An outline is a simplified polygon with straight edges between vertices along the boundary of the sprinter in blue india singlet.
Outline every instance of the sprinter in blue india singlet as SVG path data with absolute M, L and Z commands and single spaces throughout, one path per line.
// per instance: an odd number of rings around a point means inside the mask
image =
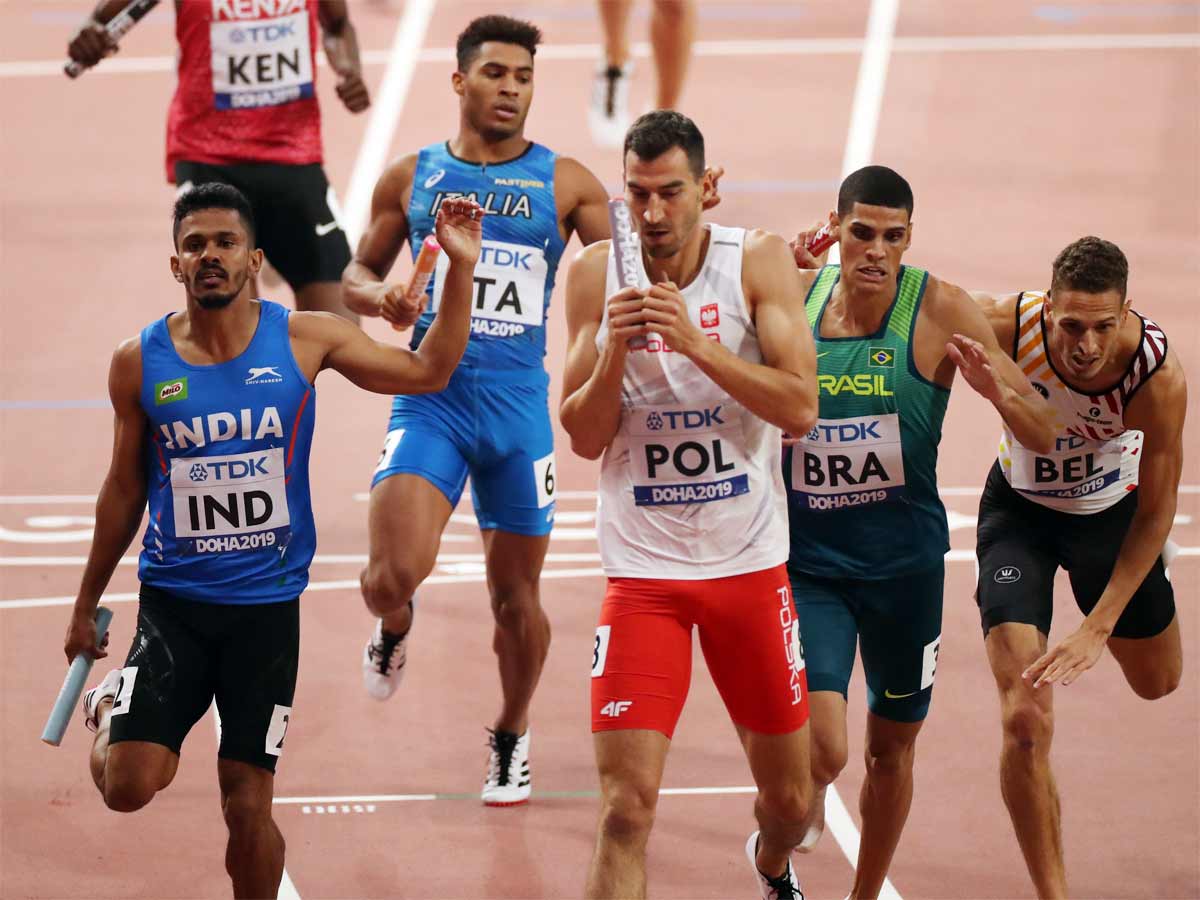
M 174 348 L 164 317 L 143 329 L 141 404 L 149 423 L 152 444 L 145 458 L 149 514 L 139 566 L 141 582 L 191 600 L 223 604 L 259 604 L 293 600 L 304 591 L 316 542 L 310 501 L 308 463 L 315 413 L 315 388 L 300 372 L 290 346 L 287 308 L 261 300 L 260 322 L 248 348 L 236 358 L 218 365 L 197 366 L 185 362 Z

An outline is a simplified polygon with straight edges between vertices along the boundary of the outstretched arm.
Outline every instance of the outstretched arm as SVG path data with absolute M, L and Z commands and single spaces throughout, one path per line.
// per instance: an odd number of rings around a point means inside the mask
M 437 316 L 416 351 L 373 340 L 353 324 L 324 313 L 293 313 L 290 317 L 292 334 L 303 356 L 315 355 L 320 361 L 313 369 L 333 368 L 361 388 L 374 392 L 391 394 L 435 392 L 444 389 L 461 358 L 469 339 L 474 267 L 481 249 L 483 209 L 467 198 L 453 198 L 443 202 L 437 214 L 436 236 L 449 262 Z
M 362 77 L 362 70 L 356 32 L 350 20 L 345 0 L 323 0 L 317 4 L 324 51 L 331 67 L 337 74 L 339 78 L 336 88 L 339 97 L 348 110 L 353 113 L 361 112 L 370 106 L 369 94 Z
M 1117 621 L 1161 553 L 1175 518 L 1183 458 L 1183 428 L 1187 407 L 1186 387 L 1183 370 L 1172 350 L 1158 372 L 1135 395 L 1125 413 L 1125 426 L 1142 431 L 1144 436 L 1139 467 L 1138 504 L 1119 551 L 1109 580 L 1095 607 L 1085 618 L 1078 629 L 1034 662 L 1022 676 L 1034 680 L 1034 688 L 1059 680 L 1067 686 L 1097 662 Z
M 980 306 L 964 289 L 940 280 L 937 285 L 937 321 L 949 338 L 945 346 L 946 356 L 957 368 L 971 387 L 994 406 L 1017 439 L 1025 446 L 1036 452 L 1049 452 L 1053 447 L 1057 431 L 1055 413 L 1050 404 L 1038 394 L 1006 350 L 1002 348 L 993 329 Z
M 97 659 L 107 654 L 98 646 L 94 620 L 96 607 L 118 563 L 135 536 L 145 508 L 147 489 L 143 465 L 146 435 L 146 418 L 139 401 L 141 382 L 140 338 L 132 338 L 121 345 L 114 354 L 110 368 L 108 388 L 115 414 L 112 459 L 97 500 L 94 535 L 64 642 L 64 651 L 69 662 L 82 651 Z

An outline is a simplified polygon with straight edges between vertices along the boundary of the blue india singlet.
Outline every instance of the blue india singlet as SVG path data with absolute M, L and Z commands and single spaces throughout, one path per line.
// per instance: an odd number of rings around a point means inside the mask
M 545 322 L 558 264 L 565 245 L 560 232 L 554 187 L 556 153 L 533 142 L 521 156 L 504 162 L 483 164 L 467 162 L 452 155 L 447 142 L 428 146 L 419 152 L 408 210 L 409 242 L 415 257 L 425 237 L 433 232 L 437 208 L 445 198 L 467 195 L 489 212 L 483 221 L 483 247 L 474 274 L 475 291 L 470 337 L 462 365 L 487 370 L 534 368 L 542 370 L 545 351 Z M 429 288 L 430 303 L 415 328 L 412 345 L 416 349 L 433 320 L 449 263 L 443 253 Z
M 315 531 L 310 502 L 308 465 L 315 411 L 315 389 L 302 373 L 292 353 L 286 307 L 259 300 L 260 320 L 248 347 L 235 359 L 216 365 L 189 365 L 176 351 L 167 328 L 168 315 L 147 326 L 141 333 L 142 379 L 140 402 L 147 417 L 146 466 L 149 520 L 138 565 L 141 581 L 191 600 L 227 604 L 251 604 L 290 601 L 307 587 L 309 566 L 315 551 Z

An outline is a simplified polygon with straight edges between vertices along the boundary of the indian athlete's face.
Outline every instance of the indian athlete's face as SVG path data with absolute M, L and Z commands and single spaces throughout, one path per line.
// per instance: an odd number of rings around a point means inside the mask
M 180 224 L 176 253 L 171 259 L 171 266 L 177 280 L 183 284 L 189 298 L 195 299 L 203 309 L 220 309 L 230 304 L 246 286 L 250 278 L 258 273 L 262 260 L 261 250 L 251 248 L 248 233 L 239 214 L 235 210 L 214 208 L 197 210 L 185 216 Z
M 842 278 L 846 279 L 849 288 L 868 291 L 893 286 L 898 275 L 902 256 L 911 244 L 912 224 L 907 210 L 856 203 L 845 217 L 834 217 L 838 227 Z
M 1076 381 L 1085 382 L 1100 375 L 1117 351 L 1121 327 L 1128 313 L 1129 304 L 1116 289 L 1095 293 L 1060 288 L 1051 291 L 1045 303 L 1046 337 L 1055 367 Z
M 471 128 L 489 140 L 500 140 L 522 134 L 533 95 L 533 58 L 529 51 L 519 45 L 499 42 L 484 42 L 465 73 L 456 71 L 453 75 L 454 90 L 460 96 L 462 109 Z
M 713 192 L 710 175 L 706 172 L 698 179 L 690 168 L 686 152 L 677 145 L 653 160 L 644 160 L 631 150 L 625 154 L 625 198 L 639 233 L 642 247 L 650 258 L 668 258 L 678 253 L 695 230 L 700 220 L 704 202 Z

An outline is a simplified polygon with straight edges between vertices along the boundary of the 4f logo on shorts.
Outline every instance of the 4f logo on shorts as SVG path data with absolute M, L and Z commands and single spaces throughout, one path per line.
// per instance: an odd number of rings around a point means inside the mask
M 633 705 L 633 701 L 619 700 L 621 701 L 610 701 L 601 708 L 600 714 L 607 717 L 618 718 Z

